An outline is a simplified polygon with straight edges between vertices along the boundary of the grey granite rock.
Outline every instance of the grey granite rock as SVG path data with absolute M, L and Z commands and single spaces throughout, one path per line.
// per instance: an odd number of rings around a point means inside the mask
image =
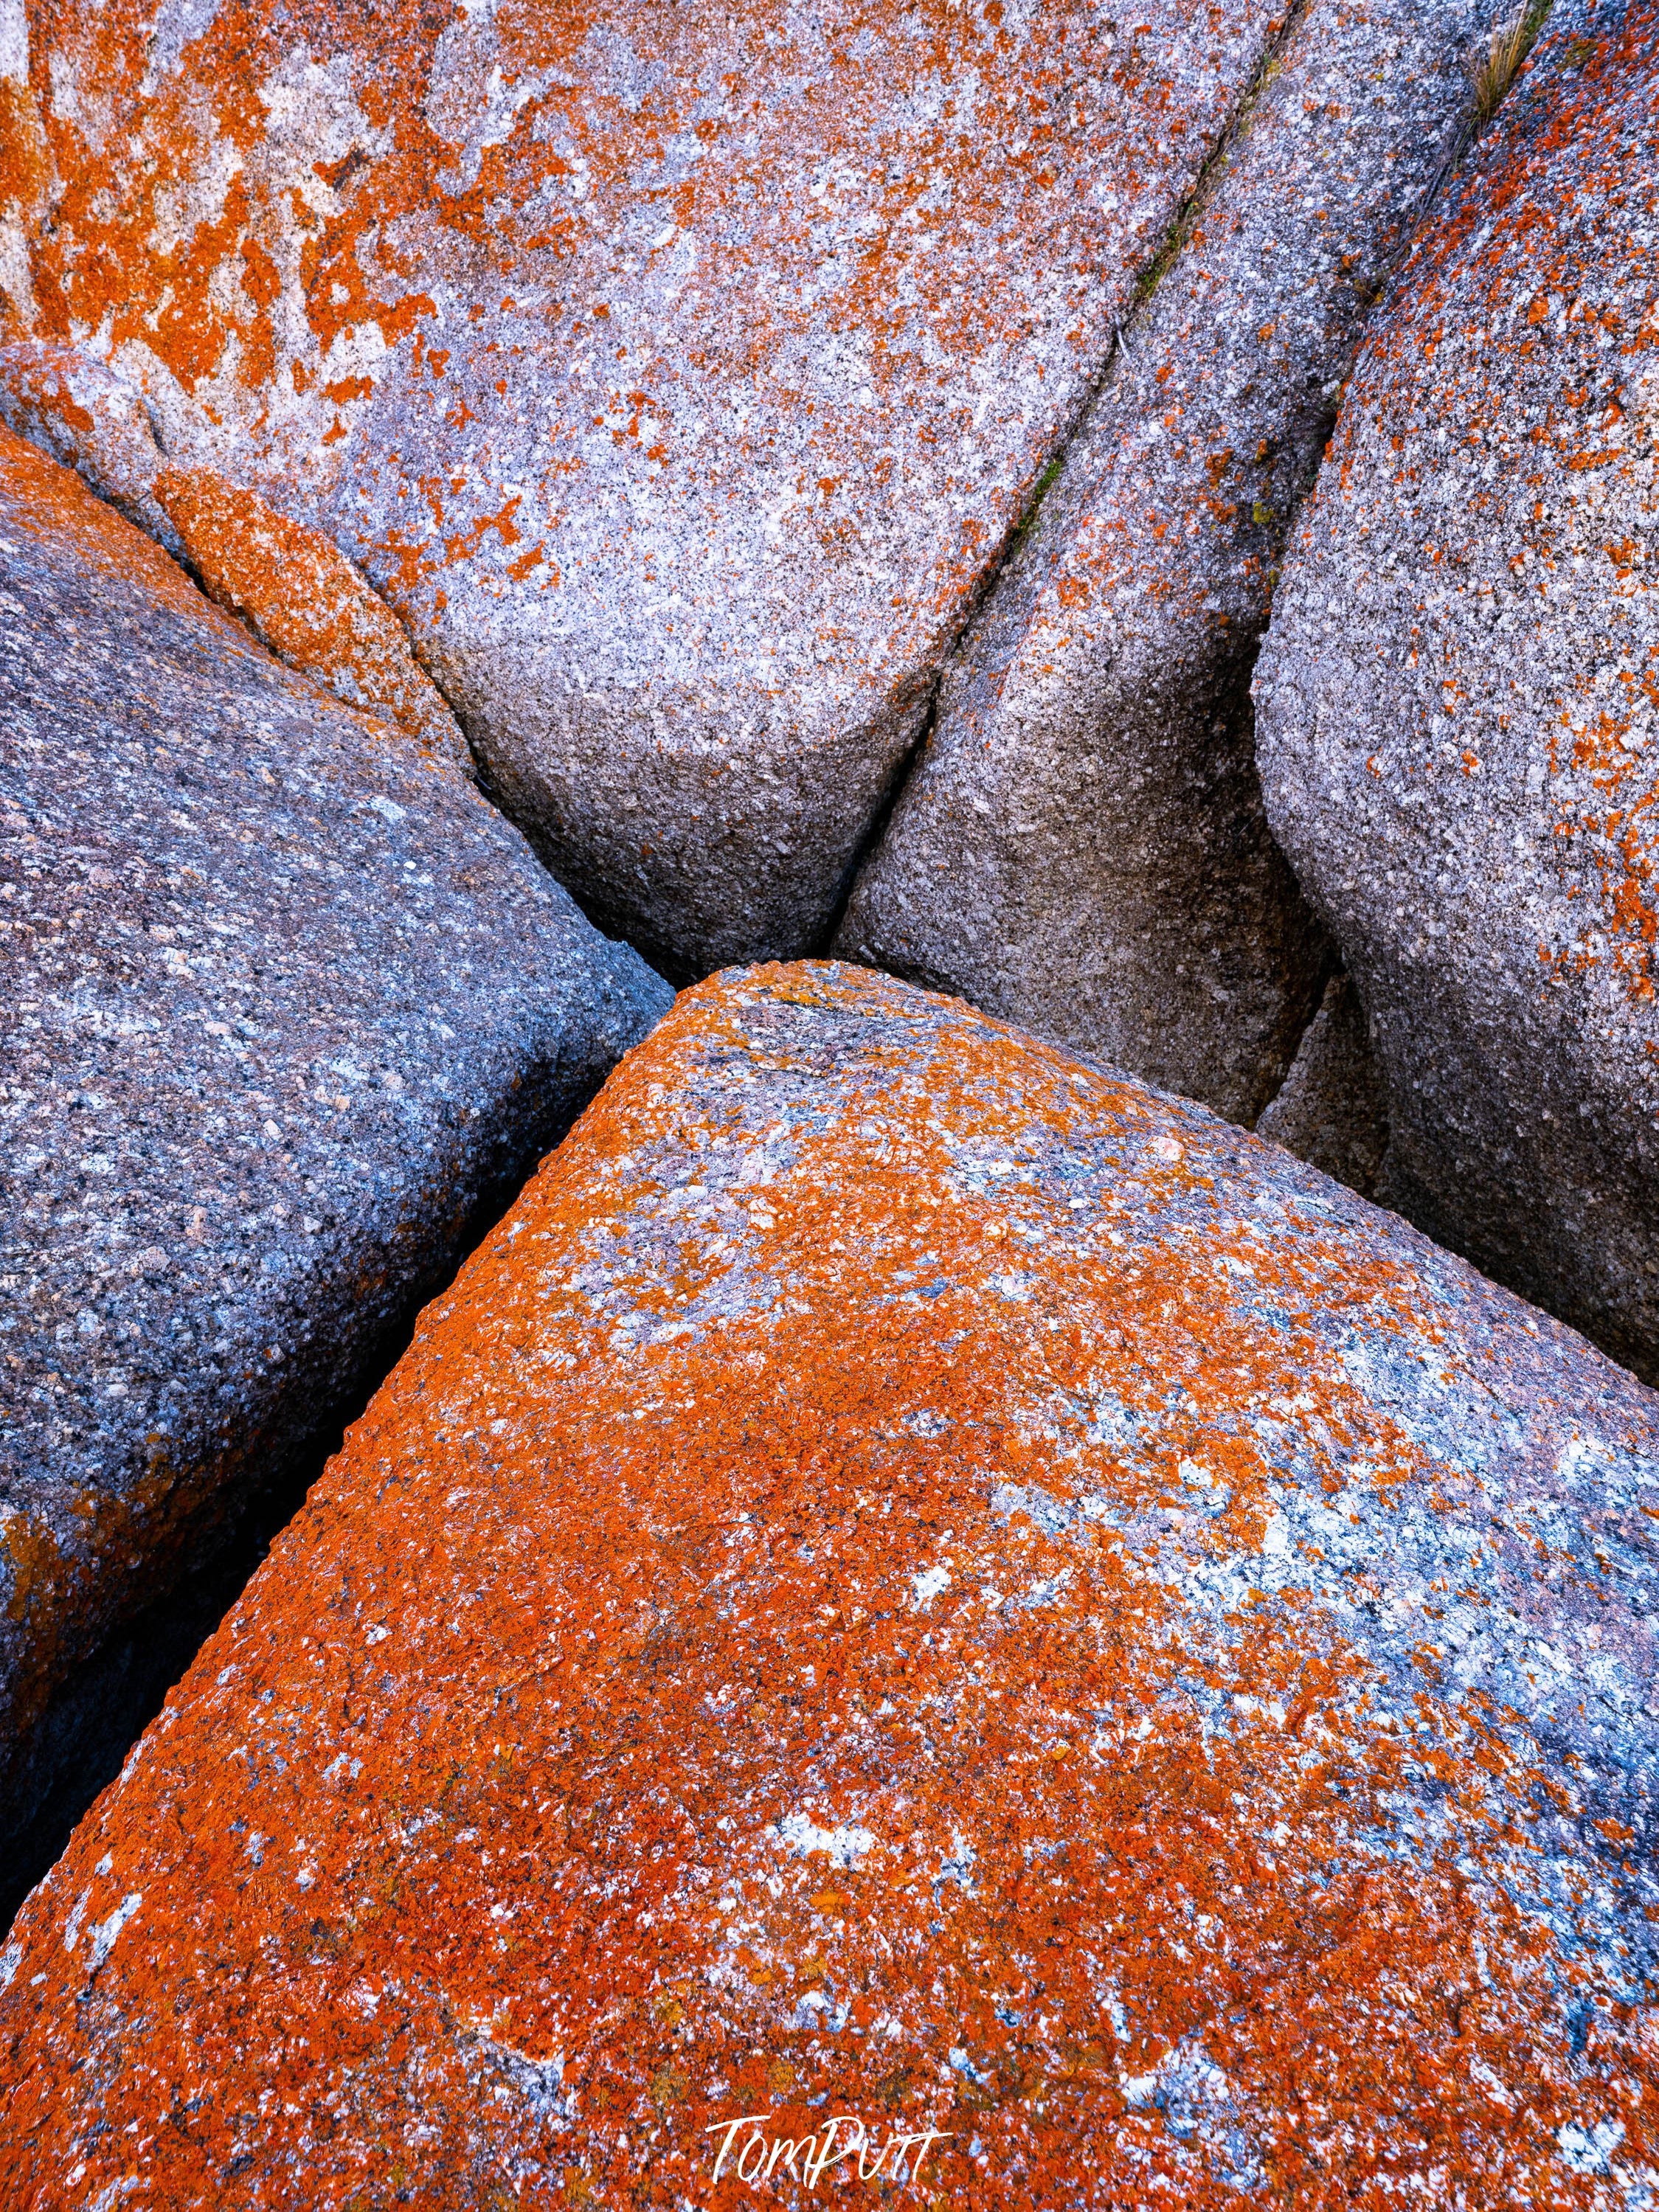
M 1329 980 L 1316 1015 L 1304 1033 L 1285 1083 L 1256 1121 L 1256 1131 L 1367 1197 L 1376 1195 L 1389 1145 L 1386 1091 L 1370 1044 L 1366 1014 L 1351 979 L 1340 971 Z
M 507 806 L 592 915 L 686 971 L 824 942 L 873 819 L 923 723 L 936 671 L 1109 355 L 1112 326 L 1261 59 L 1274 1 L 1153 0 L 1121 16 L 1090 0 L 998 0 L 946 9 L 884 0 L 842 15 L 792 1 L 735 12 L 710 0 L 592 9 L 343 9 L 329 0 L 167 0 L 158 13 L 73 0 L 33 17 L 28 80 L 52 158 L 16 333 L 91 350 L 133 387 L 175 466 L 209 469 L 329 536 L 398 609 Z
M 99 1650 L 230 1538 L 240 1510 L 324 1440 L 398 1328 L 671 995 L 634 952 L 599 938 L 509 827 L 456 771 L 277 666 L 236 623 L 209 605 L 167 556 L 46 457 L 0 429 L 0 1004 L 4 1190 L 0 1257 L 0 1850 L 15 1849 L 88 1722 L 76 1685 Z
M 1578 1326 L 1645 1376 L 1659 1375 L 1659 1018 L 1655 1010 L 1655 797 L 1659 744 L 1659 10 L 1559 7 L 1525 77 L 1471 159 L 1451 206 L 1426 229 L 1369 343 L 1279 596 L 1258 678 L 1259 757 L 1273 826 L 1364 991 L 1388 1085 L 1396 1199 L 1423 1227 Z
M 836 950 L 950 991 L 1249 1124 L 1279 1086 L 1329 967 L 1328 948 L 1268 831 L 1254 763 L 1248 684 L 1291 514 L 1314 476 L 1367 310 L 1471 105 L 1467 50 L 1491 13 L 1491 0 L 1314 0 L 1301 15 L 1036 518 L 945 680 L 933 735 L 854 892 Z

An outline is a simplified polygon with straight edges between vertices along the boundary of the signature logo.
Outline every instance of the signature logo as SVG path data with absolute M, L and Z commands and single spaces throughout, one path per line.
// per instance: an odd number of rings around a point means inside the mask
M 877 2146 L 860 2118 L 848 2114 L 827 2118 L 815 2133 L 797 2139 L 765 2134 L 771 2113 L 759 2113 L 715 2123 L 702 2131 L 719 2137 L 713 2179 L 719 2180 L 730 2162 L 736 2175 L 747 2183 L 762 2183 L 783 2170 L 813 2192 L 822 2177 L 856 2156 L 860 2179 L 869 2182 L 882 2177 L 902 2186 L 919 2179 L 932 2145 L 948 2137 L 950 2131 L 928 2130 L 891 2137 Z

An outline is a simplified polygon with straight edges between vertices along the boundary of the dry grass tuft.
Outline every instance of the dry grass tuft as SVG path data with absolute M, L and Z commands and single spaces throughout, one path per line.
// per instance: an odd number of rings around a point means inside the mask
M 1523 5 L 1492 28 L 1485 52 L 1478 52 L 1474 74 L 1477 127 L 1484 127 L 1496 112 L 1536 40 L 1548 14 L 1551 0 L 1526 0 Z

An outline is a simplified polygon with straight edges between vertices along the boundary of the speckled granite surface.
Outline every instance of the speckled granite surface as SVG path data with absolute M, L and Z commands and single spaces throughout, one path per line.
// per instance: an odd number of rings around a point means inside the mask
M 460 1255 L 477 1212 L 501 1204 L 671 995 L 632 951 L 602 939 L 467 781 L 406 738 L 290 676 L 198 593 L 168 558 L 53 462 L 0 430 L 0 1800 L 12 1835 L 53 1778 L 55 1703 L 108 1632 L 204 1555 L 217 1524 L 319 1435 L 362 1381 L 378 1344 Z
M 1085 0 L 979 0 L 972 6 L 659 3 L 366 9 L 348 0 L 34 0 L 15 105 L 44 152 L 11 188 L 27 262 L 0 264 L 21 334 L 90 348 L 141 394 L 175 464 L 207 465 L 327 535 L 398 607 L 507 804 L 590 911 L 686 971 L 823 944 L 862 842 L 923 718 L 937 666 L 1110 350 L 1112 326 L 1263 55 L 1273 1 L 1146 0 L 1130 15 Z M 87 466 L 112 484 L 131 467 L 131 410 L 116 409 L 107 471 L 88 409 Z
M 1659 1376 L 1659 1022 L 1655 803 L 1659 787 L 1659 15 L 1653 4 L 1561 0 L 1534 58 L 1377 316 L 1278 600 L 1258 676 L 1258 758 L 1273 828 L 1361 985 L 1389 1090 L 1391 1178 L 1415 1220 L 1498 1277 L 1576 1323 L 1641 1373 Z
M 749 2204 L 769 2159 L 780 2201 L 885 2201 L 855 2160 L 805 2185 L 805 2142 L 925 2175 L 897 2199 L 958 2208 L 1484 2205 L 1582 2212 L 1638 2202 L 1659 2179 L 1652 2009 L 1659 1401 L 1582 1340 L 1279 1149 L 937 999 L 845 967 L 739 971 L 683 996 L 419 1325 L 412 1348 L 0 1952 L 0 2027 L 10 2085 L 0 2179 L 19 2212 L 121 2190 L 154 2204 Z
M 1330 951 L 1267 828 L 1254 757 L 1249 682 L 1291 518 L 1315 476 L 1367 313 L 1474 106 L 1468 54 L 1494 14 L 1493 0 L 1314 0 L 1297 15 L 1255 102 L 1238 122 L 1184 241 L 1158 283 L 1024 538 L 946 672 L 933 732 L 851 899 L 836 950 L 939 988 L 1249 1124 L 1278 1089 L 1322 990 Z

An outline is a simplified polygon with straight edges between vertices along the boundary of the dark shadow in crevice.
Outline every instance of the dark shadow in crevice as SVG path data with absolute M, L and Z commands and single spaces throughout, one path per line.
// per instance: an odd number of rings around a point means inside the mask
M 833 949 L 860 873 L 884 836 L 894 811 L 932 735 L 937 716 L 944 665 L 934 674 L 916 736 L 895 762 L 885 788 L 866 827 L 865 833 L 842 870 L 827 927 L 805 957 L 815 958 L 834 957 Z
M 74 1830 L 103 1790 L 117 1778 L 129 1754 L 205 1644 L 231 1611 L 334 1454 L 409 1347 L 421 1311 L 447 1292 L 471 1255 L 511 1206 L 567 1126 L 542 1147 L 508 1190 L 498 1183 L 466 1218 L 453 1263 L 418 1285 L 359 1363 L 357 1381 L 300 1448 L 197 1541 L 203 1553 L 170 1591 L 123 1625 L 60 1690 L 35 1729 L 41 1756 L 55 1775 L 32 1819 L 6 1838 L 0 1858 L 0 1928 L 9 1928 L 24 1899 L 63 1853 Z

